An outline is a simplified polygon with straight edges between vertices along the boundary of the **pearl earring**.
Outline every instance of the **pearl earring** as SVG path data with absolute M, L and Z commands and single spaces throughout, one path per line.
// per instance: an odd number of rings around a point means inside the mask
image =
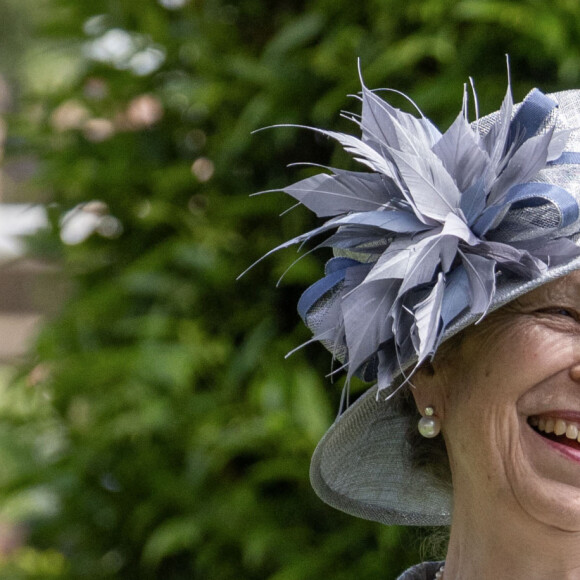
M 425 416 L 421 417 L 418 423 L 418 428 L 419 432 L 423 437 L 428 438 L 432 438 L 436 437 L 439 433 L 441 428 L 441 422 L 439 418 L 435 415 L 433 407 L 429 406 L 425 408 Z

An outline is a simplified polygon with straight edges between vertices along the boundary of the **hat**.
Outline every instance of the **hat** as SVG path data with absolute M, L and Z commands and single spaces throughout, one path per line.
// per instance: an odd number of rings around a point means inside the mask
M 283 189 L 322 218 L 329 218 L 324 224 L 276 248 L 306 242 L 326 232 L 334 232 L 316 247 L 333 247 L 334 257 L 327 263 L 325 276 L 305 291 L 297 307 L 306 324 L 347 371 L 347 383 L 354 374 L 377 383 L 339 416 L 319 444 L 312 459 L 311 482 L 317 494 L 330 505 L 356 516 L 389 524 L 441 525 L 450 523 L 452 490 L 428 473 L 412 465 L 406 434 L 409 420 L 391 400 L 394 379 L 403 386 L 417 366 L 432 357 L 443 341 L 502 305 L 548 281 L 580 268 L 580 112 L 580 91 L 568 91 L 547 95 L 534 88 L 519 106 L 513 104 L 510 85 L 499 111 L 470 123 L 467 119 L 468 94 L 465 88 L 462 111 L 444 134 L 419 112 L 418 118 L 393 107 L 362 84 L 362 115 L 348 115 L 363 131 L 360 139 L 347 134 L 313 129 L 336 140 L 368 169 L 362 172 L 331 168 Z

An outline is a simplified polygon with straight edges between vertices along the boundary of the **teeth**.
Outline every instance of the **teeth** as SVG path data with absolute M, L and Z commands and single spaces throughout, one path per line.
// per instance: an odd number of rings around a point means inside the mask
M 566 438 L 580 442 L 580 423 L 568 423 L 564 420 L 560 418 L 556 419 L 551 417 L 542 417 L 532 416 L 529 420 L 530 425 L 537 428 L 537 430 L 548 434 L 553 433 L 557 436 L 565 435 Z
M 554 431 L 555 435 L 559 436 L 564 434 L 566 431 L 567 425 L 565 421 L 561 419 L 557 419 L 554 426 Z

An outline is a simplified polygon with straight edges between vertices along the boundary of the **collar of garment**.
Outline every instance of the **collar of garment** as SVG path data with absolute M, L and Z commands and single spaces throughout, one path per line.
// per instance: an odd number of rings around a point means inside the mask
M 425 562 L 411 567 L 400 575 L 397 580 L 433 580 L 436 573 L 444 563 L 442 560 L 438 562 Z

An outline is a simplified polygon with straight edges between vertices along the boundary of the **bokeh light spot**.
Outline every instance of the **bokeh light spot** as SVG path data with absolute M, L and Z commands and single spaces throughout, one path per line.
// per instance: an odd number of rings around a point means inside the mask
M 209 181 L 212 177 L 214 173 L 214 163 L 209 159 L 205 157 L 200 157 L 194 161 L 191 169 L 194 176 L 201 182 L 205 182 Z

